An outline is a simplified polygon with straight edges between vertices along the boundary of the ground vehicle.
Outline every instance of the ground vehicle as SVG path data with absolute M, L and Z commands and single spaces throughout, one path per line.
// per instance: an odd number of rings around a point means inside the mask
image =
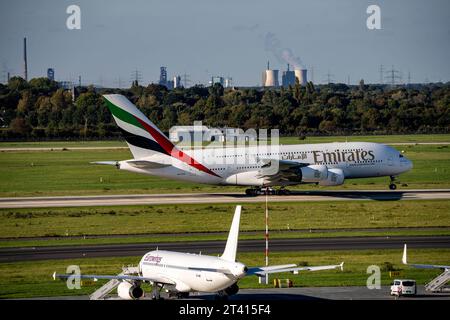
M 416 285 L 416 281 L 415 280 L 407 279 L 395 279 L 392 284 L 390 294 L 399 296 L 402 295 L 416 295 L 417 291 Z

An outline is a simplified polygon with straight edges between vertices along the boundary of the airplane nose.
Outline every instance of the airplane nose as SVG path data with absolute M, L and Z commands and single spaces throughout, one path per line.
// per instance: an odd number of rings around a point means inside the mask
M 413 168 L 413 164 L 411 160 L 408 160 L 408 170 L 411 170 Z

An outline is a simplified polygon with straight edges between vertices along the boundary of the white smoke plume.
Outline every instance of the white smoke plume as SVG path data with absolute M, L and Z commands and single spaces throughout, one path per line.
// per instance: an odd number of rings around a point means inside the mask
M 268 32 L 265 36 L 265 50 L 270 52 L 273 54 L 280 64 L 288 63 L 295 68 L 299 69 L 303 69 L 304 65 L 302 61 L 299 57 L 295 56 L 290 48 L 283 48 L 282 44 L 275 34 Z

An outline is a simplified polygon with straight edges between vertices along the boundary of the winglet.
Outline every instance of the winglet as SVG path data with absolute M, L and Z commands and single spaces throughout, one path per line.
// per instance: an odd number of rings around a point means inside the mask
M 239 205 L 237 206 L 236 207 L 235 212 L 230 230 L 225 249 L 221 257 L 223 259 L 229 261 L 235 262 L 238 242 L 239 228 L 241 212 L 241 206 Z
M 344 265 L 344 262 L 341 262 L 340 266 L 339 264 L 341 271 L 345 270 L 343 269 Z
M 52 276 L 53 280 L 56 280 L 56 271 L 55 271 Z
M 402 259 L 402 263 L 406 265 L 407 265 L 407 246 L 408 245 L 404 244 L 404 249 Z

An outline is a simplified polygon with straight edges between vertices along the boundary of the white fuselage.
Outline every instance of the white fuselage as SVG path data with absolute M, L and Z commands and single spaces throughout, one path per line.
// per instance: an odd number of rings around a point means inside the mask
M 149 252 L 143 256 L 139 264 L 140 274 L 144 277 L 150 277 L 161 283 L 165 283 L 169 279 L 176 283 L 172 288 L 179 292 L 190 292 L 194 291 L 203 292 L 216 292 L 226 289 L 235 283 L 244 276 L 246 268 L 244 264 L 237 262 L 233 262 L 227 261 L 218 257 L 208 256 L 204 256 L 197 254 L 182 253 L 169 251 L 158 250 Z
M 151 161 L 170 165 L 163 168 L 153 169 L 136 168 L 125 161 L 120 161 L 120 169 L 145 174 L 193 182 L 220 185 L 264 186 L 291 185 L 305 183 L 301 181 L 273 181 L 261 174 L 265 164 L 272 159 L 286 162 L 313 165 L 323 165 L 330 169 L 340 169 L 346 179 L 391 176 L 395 176 L 408 171 L 412 168 L 412 163 L 398 151 L 392 147 L 377 143 L 355 142 L 344 143 L 307 144 L 299 145 L 280 145 L 267 150 L 255 147 L 239 148 L 209 148 L 190 150 L 182 150 L 187 154 L 214 172 L 217 176 L 199 170 L 193 166 L 174 157 L 158 153 L 144 159 Z

